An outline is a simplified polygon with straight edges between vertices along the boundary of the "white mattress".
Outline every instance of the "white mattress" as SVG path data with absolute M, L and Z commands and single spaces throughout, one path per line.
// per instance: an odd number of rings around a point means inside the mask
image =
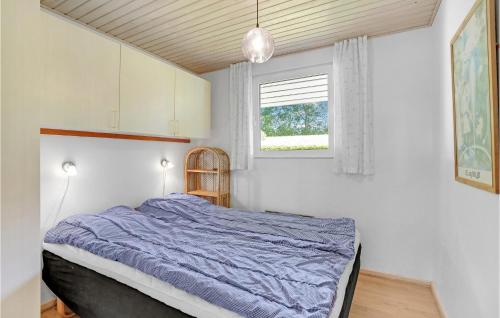
M 69 245 L 51 244 L 43 243 L 43 248 L 69 261 L 80 265 L 132 287 L 147 295 L 181 311 L 192 316 L 202 318 L 227 318 L 240 317 L 238 314 L 208 302 L 198 297 L 188 293 L 154 277 L 144 273 L 136 269 L 115 261 L 109 260 L 86 251 Z M 346 268 L 339 281 L 337 288 L 337 297 L 329 318 L 338 318 L 341 311 L 348 282 L 355 260 L 355 256 L 346 266 Z M 355 252 L 357 253 L 360 243 L 360 234 L 356 229 L 355 246 Z

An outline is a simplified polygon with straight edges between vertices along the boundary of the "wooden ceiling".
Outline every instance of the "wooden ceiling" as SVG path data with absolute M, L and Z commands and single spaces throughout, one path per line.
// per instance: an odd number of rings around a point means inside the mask
M 250 0 L 40 0 L 43 7 L 145 50 L 162 58 L 169 60 L 197 73 L 202 73 L 224 68 L 233 63 L 244 60 L 240 46 L 243 35 L 256 25 L 256 0 Z M 276 44 L 275 56 L 332 45 L 336 41 L 360 35 L 378 36 L 432 25 L 441 0 L 259 0 L 260 25 L 272 33 Z

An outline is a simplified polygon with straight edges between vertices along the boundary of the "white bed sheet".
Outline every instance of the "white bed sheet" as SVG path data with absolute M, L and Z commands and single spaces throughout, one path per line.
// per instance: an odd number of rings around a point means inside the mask
M 136 289 L 145 294 L 185 313 L 192 316 L 202 318 L 211 318 L 215 317 L 224 318 L 231 318 L 242 317 L 233 312 L 208 302 L 194 295 L 190 294 L 154 277 L 121 263 L 104 258 L 78 248 L 68 245 L 53 244 L 43 243 L 43 248 L 71 262 L 78 264 Z M 342 307 L 349 278 L 355 261 L 355 256 L 346 266 L 345 270 L 340 279 L 337 288 L 337 297 L 329 318 L 338 318 Z M 355 253 L 356 255 L 360 244 L 360 234 L 356 229 L 355 246 Z

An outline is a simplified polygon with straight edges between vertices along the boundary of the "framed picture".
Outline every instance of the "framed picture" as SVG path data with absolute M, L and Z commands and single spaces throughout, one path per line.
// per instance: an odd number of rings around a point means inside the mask
M 496 47 L 495 12 L 495 0 L 477 0 L 452 40 L 451 45 L 454 125 L 455 161 L 455 179 L 466 184 L 495 193 L 499 193 L 498 174 L 498 99 Z

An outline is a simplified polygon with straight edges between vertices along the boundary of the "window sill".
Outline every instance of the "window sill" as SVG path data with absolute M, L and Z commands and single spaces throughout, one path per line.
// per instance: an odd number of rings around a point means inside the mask
M 312 153 L 295 152 L 291 151 L 286 153 L 276 152 L 260 152 L 253 155 L 254 159 L 333 159 L 333 154 L 329 152 L 310 152 Z

